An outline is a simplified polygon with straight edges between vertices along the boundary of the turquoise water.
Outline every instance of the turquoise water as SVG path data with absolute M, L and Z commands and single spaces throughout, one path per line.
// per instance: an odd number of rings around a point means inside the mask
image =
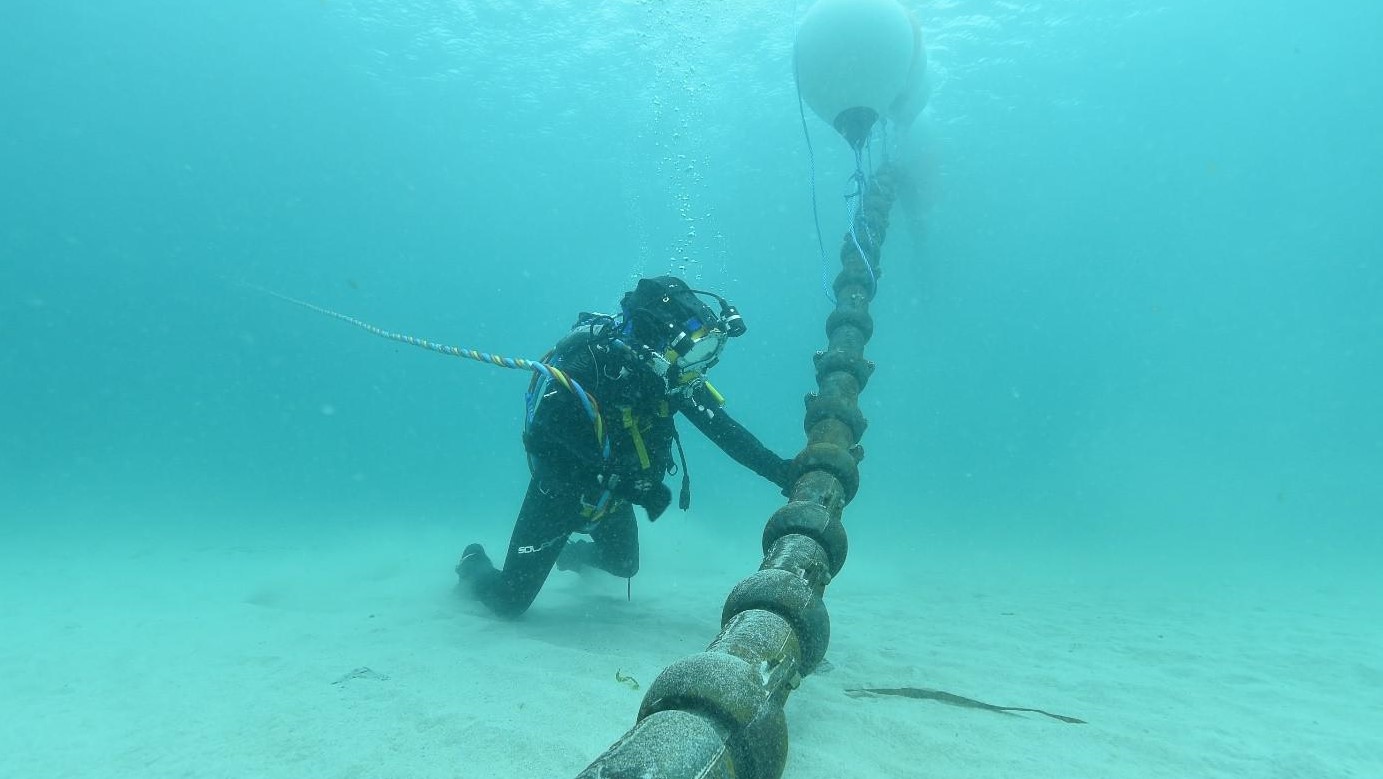
M 519 437 L 526 375 L 392 344 L 262 294 L 263 286 L 423 338 L 515 356 L 539 357 L 584 309 L 611 309 L 636 276 L 674 271 L 732 299 L 750 324 L 714 375 L 734 415 L 785 456 L 802 446 L 800 405 L 829 304 L 822 292 L 811 206 L 812 176 L 791 74 L 792 37 L 803 3 L 518 2 L 11 2 L 0 13 L 0 515 L 11 540 L 92 524 L 116 535 L 158 525 L 287 523 L 328 534 L 343 526 L 456 522 L 455 546 L 505 538 L 527 478 Z M 933 545 L 1061 550 L 1075 558 L 1141 554 L 1309 563 L 1320 571 L 1368 565 L 1383 549 L 1383 440 L 1379 186 L 1383 168 L 1383 74 L 1374 63 L 1383 7 L 1375 3 L 1133 2 L 957 3 L 917 3 L 932 59 L 930 207 L 894 213 L 868 353 L 879 367 L 861 402 L 869 419 L 861 494 L 850 510 L 853 566 L 893 557 L 925 559 Z M 696 521 L 727 527 L 765 519 L 781 498 L 690 433 Z M 823 122 L 808 114 L 827 252 L 843 232 L 849 149 Z
M 191 510 L 212 517 L 288 512 L 303 522 L 493 511 L 504 525 L 521 483 L 522 376 L 389 345 L 238 286 L 260 284 L 423 337 L 520 356 L 539 356 L 581 308 L 610 308 L 635 274 L 676 270 L 733 298 L 752 326 L 717 372 L 735 412 L 781 453 L 801 445 L 795 398 L 808 389 L 824 311 L 810 210 L 808 164 L 789 70 L 794 4 L 313 3 L 267 8 L 245 3 L 16 3 L 5 10 L 0 261 L 2 509 L 9 520 L 100 512 L 118 521 Z M 965 2 L 920 8 L 930 48 L 939 179 L 924 238 L 894 225 L 870 353 L 881 365 L 864 401 L 871 423 L 862 505 L 896 506 L 895 532 L 1059 534 L 1078 542 L 1129 533 L 1345 552 L 1379 548 L 1383 419 L 1379 406 L 1377 189 L 1380 74 L 1367 64 L 1380 10 L 1358 2 L 1305 11 L 1276 3 L 1072 3 L 1008 8 Z M 847 148 L 823 123 L 810 116 L 826 245 L 843 231 Z M 700 505 L 728 512 L 754 483 L 712 452 L 696 452 Z

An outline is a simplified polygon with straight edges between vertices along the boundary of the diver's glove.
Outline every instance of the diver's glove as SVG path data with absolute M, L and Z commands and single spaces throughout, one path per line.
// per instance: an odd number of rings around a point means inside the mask
M 790 497 L 792 488 L 796 481 L 798 473 L 794 467 L 794 460 L 778 458 L 778 463 L 766 475 L 769 480 L 780 488 L 780 493 L 785 497 Z
M 626 480 L 620 480 L 614 487 L 612 491 L 616 496 L 644 508 L 650 521 L 656 521 L 669 506 L 672 498 L 671 490 L 660 481 L 639 477 Z

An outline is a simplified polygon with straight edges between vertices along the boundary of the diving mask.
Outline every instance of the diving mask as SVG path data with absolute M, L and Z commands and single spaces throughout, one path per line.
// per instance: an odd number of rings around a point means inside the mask
M 621 301 L 623 316 L 621 333 L 642 347 L 656 373 L 664 378 L 669 387 L 679 386 L 685 389 L 695 385 L 699 377 L 716 364 L 728 338 L 738 337 L 746 332 L 745 324 L 737 309 L 718 294 L 689 288 L 685 281 L 670 275 L 643 279 Z M 719 304 L 719 316 L 699 296 L 711 298 Z
M 681 351 L 673 350 L 668 356 L 680 378 L 680 383 L 685 383 L 703 374 L 717 363 L 725 346 L 727 338 L 726 332 L 717 326 L 702 326 L 689 334 L 686 339 L 692 342 Z
M 703 327 L 690 335 L 692 346 L 676 360 L 676 365 L 683 373 L 692 372 L 703 374 L 721 360 L 721 354 L 725 349 L 725 331 L 718 327 L 712 328 Z

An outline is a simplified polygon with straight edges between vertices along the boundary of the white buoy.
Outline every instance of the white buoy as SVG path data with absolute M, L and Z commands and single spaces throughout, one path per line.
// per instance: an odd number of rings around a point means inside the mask
M 802 99 L 815 113 L 832 126 L 856 149 L 862 146 L 878 118 L 885 115 L 908 86 L 909 75 L 914 66 L 916 42 L 913 23 L 908 14 L 895 0 L 818 0 L 805 14 L 797 33 L 794 52 L 796 78 Z
M 889 107 L 888 117 L 905 132 L 926 106 L 931 94 L 931 83 L 927 69 L 927 54 L 920 26 L 915 16 L 910 14 L 914 37 L 914 53 L 906 84 Z

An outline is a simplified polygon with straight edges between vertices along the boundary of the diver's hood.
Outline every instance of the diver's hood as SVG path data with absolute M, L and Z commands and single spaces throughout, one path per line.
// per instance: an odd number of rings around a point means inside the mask
M 634 290 L 627 293 L 621 302 L 627 334 L 632 335 L 639 343 L 654 349 L 663 350 L 673 346 L 679 335 L 694 333 L 701 329 L 714 327 L 721 319 L 685 282 L 673 275 L 640 279 Z
M 678 387 L 688 393 L 704 380 L 705 373 L 718 362 L 728 338 L 742 336 L 747 329 L 742 317 L 734 306 L 715 293 L 692 289 L 680 279 L 670 275 L 641 279 L 634 289 L 625 295 L 621 305 L 623 313 L 623 333 L 644 350 L 644 357 L 656 374 L 662 377 L 668 389 Z M 721 309 L 717 315 L 700 296 L 714 299 Z

